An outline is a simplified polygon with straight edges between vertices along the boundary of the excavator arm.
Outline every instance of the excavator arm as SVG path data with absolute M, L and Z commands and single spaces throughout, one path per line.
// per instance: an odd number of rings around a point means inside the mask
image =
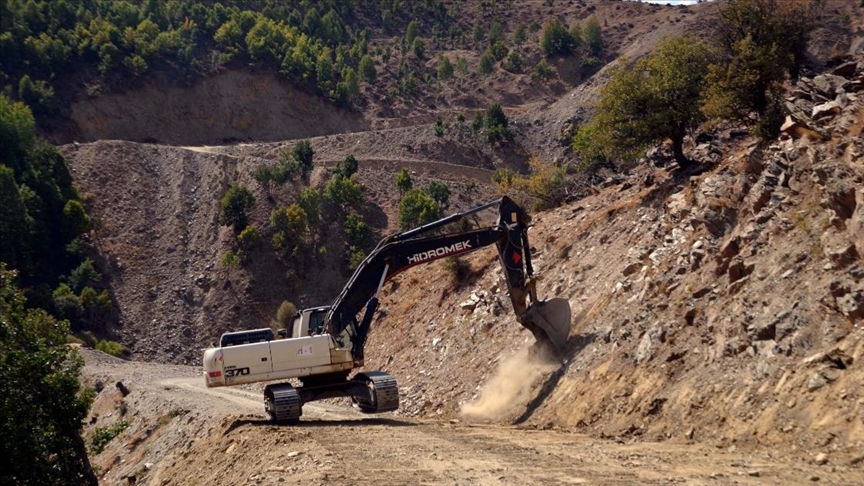
M 514 311 L 521 324 L 532 332 L 539 344 L 559 349 L 565 347 L 570 328 L 570 307 L 566 299 L 537 300 L 527 233 L 529 218 L 524 210 L 507 197 L 450 216 L 409 231 L 393 235 L 382 240 L 358 267 L 331 307 L 325 320 L 326 332 L 340 340 L 349 339 L 353 358 L 362 362 L 365 342 L 378 306 L 378 297 L 382 286 L 396 275 L 411 267 L 448 257 L 472 252 L 494 244 L 497 248 Z M 442 234 L 437 233 L 447 225 L 486 209 L 498 206 L 498 219 L 494 226 L 456 233 Z

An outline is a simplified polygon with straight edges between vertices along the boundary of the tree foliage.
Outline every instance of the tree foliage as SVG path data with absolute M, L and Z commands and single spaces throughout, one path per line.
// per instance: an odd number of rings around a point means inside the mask
M 16 272 L 8 270 L 5 263 L 0 263 L 0 437 L 0 449 L 5 465 L 0 473 L 0 481 L 4 484 L 98 484 L 88 460 L 81 430 L 91 399 L 88 395 L 80 393 L 79 375 L 83 362 L 74 349 L 66 345 L 66 337 L 69 331 L 68 323 L 56 320 L 41 309 L 25 309 L 25 299 L 14 283 Z
M 0 30 L 0 79 L 9 80 L 15 88 L 22 88 L 22 98 L 38 113 L 50 108 L 56 100 L 54 89 L 73 89 L 81 83 L 71 83 L 68 87 L 58 81 L 75 72 L 98 73 L 98 79 L 87 78 L 86 83 L 106 88 L 123 87 L 127 77 L 145 77 L 159 68 L 169 68 L 185 81 L 217 68 L 219 64 L 237 59 L 255 64 L 257 68 L 277 71 L 298 86 L 340 103 L 350 102 L 350 97 L 343 96 L 350 83 L 342 85 L 346 67 L 356 68 L 363 61 L 370 36 L 384 32 L 377 22 L 368 22 L 362 12 L 366 7 L 338 0 L 321 0 L 313 2 L 284 2 L 273 0 L 256 0 L 221 2 L 197 2 L 192 0 L 138 1 L 90 0 L 85 2 L 69 0 L 35 1 L 16 0 L 2 3 Z M 448 32 L 451 18 L 441 1 L 417 2 L 388 2 L 381 6 L 383 23 L 389 26 L 406 22 L 411 17 L 430 19 L 422 25 L 416 20 L 408 25 L 407 48 L 411 47 L 426 27 L 437 32 Z M 332 55 L 329 67 L 321 55 L 328 50 Z
M 255 199 L 251 192 L 245 187 L 236 183 L 230 187 L 228 191 L 224 194 L 220 202 L 221 209 L 220 220 L 220 224 L 225 225 L 229 225 L 233 227 L 235 234 L 239 234 L 248 224 L 248 216 L 247 211 L 255 206 Z
M 571 54 L 577 45 L 578 41 L 571 33 L 564 24 L 557 19 L 550 19 L 544 26 L 540 36 L 540 46 L 546 56 L 567 55 Z
M 312 149 L 311 144 L 308 140 L 301 140 L 295 144 L 292 150 L 292 157 L 296 162 L 301 176 L 306 177 L 311 171 L 313 167 L 314 150 Z
M 594 56 L 599 56 L 603 49 L 602 30 L 598 19 L 592 15 L 586 20 L 583 32 L 584 39 L 590 53 Z
M 432 181 L 423 188 L 424 192 L 436 202 L 441 209 L 445 209 L 449 207 L 449 200 L 451 193 L 449 188 L 445 183 L 438 181 Z
M 435 201 L 419 189 L 410 189 L 405 194 L 400 201 L 399 210 L 399 219 L 401 230 L 407 230 L 413 228 L 435 221 L 441 217 L 439 208 Z
M 500 104 L 494 103 L 488 107 L 484 118 L 485 122 L 485 128 L 487 140 L 490 144 L 506 143 L 514 141 L 514 133 L 509 127 L 509 121 Z
M 719 41 L 723 57 L 721 62 L 711 66 L 708 81 L 709 86 L 705 94 L 704 111 L 711 117 L 737 120 L 755 127 L 758 135 L 764 139 L 773 138 L 778 134 L 783 115 L 781 95 L 783 82 L 788 74 L 796 75 L 799 67 L 803 60 L 810 33 L 814 27 L 813 12 L 817 8 L 816 3 L 803 0 L 730 0 L 719 12 Z
M 408 169 L 403 167 L 397 175 L 395 181 L 396 185 L 400 192 L 400 195 L 404 196 L 406 192 L 410 190 L 413 186 L 413 182 Z
M 683 140 L 689 131 L 696 128 L 705 119 L 700 110 L 700 98 L 711 57 L 711 51 L 705 43 L 693 36 L 665 39 L 651 55 L 638 61 L 630 68 L 622 68 L 615 70 L 601 92 L 601 98 L 593 117 L 587 126 L 579 127 L 572 146 L 589 165 L 604 160 L 618 159 L 631 160 L 637 157 L 648 145 L 671 138 L 676 161 L 683 167 L 691 164 L 683 152 Z

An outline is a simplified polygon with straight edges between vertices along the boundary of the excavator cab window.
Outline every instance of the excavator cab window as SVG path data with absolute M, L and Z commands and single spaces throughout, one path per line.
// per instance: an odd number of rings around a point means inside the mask
M 309 315 L 309 325 L 308 329 L 310 335 L 319 335 L 325 333 L 325 319 L 329 308 L 324 308 L 320 309 L 317 309 Z

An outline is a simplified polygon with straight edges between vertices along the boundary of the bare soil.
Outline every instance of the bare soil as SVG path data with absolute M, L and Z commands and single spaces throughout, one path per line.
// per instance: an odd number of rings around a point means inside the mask
M 565 429 L 538 429 L 530 427 L 414 419 L 392 414 L 365 416 L 346 406 L 323 403 L 306 404 L 300 424 L 286 428 L 264 422 L 260 392 L 230 388 L 206 389 L 197 368 L 125 362 L 85 349 L 87 378 L 105 384 L 92 414 L 94 426 L 107 425 L 120 419 L 120 404 L 125 402 L 125 418 L 131 425 L 92 461 L 99 466 L 102 484 L 192 485 L 219 484 L 276 484 L 280 483 L 329 484 L 335 481 L 352 484 L 646 484 L 803 484 L 818 480 L 822 484 L 852 484 L 864 480 L 862 471 L 841 467 L 826 468 L 806 463 L 792 453 L 764 448 L 733 447 L 718 448 L 705 445 L 603 440 Z M 130 390 L 125 399 L 113 385 L 119 380 Z

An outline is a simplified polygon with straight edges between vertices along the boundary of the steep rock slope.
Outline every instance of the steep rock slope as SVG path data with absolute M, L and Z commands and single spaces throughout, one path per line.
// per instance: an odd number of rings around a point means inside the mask
M 864 264 L 861 259 L 864 216 L 864 103 L 861 62 L 853 74 L 854 63 L 842 68 L 846 77 L 830 75 L 801 80 L 795 106 L 813 108 L 806 95 L 838 99 L 787 125 L 788 135 L 777 144 L 762 148 L 749 138 L 722 136 L 695 149 L 708 170 L 694 175 L 648 166 L 592 196 L 538 217 L 531 233 L 542 295 L 568 297 L 575 312 L 574 327 L 562 366 L 527 375 L 537 387 L 527 390 L 498 388 L 514 401 L 502 416 L 540 426 L 574 427 L 607 436 L 708 441 L 727 447 L 737 442 L 774 443 L 828 454 L 831 460 L 860 462 L 864 435 L 864 369 L 860 363 L 864 353 Z M 387 314 L 370 340 L 370 365 L 388 369 L 400 376 L 406 394 L 404 414 L 457 416 L 461 406 L 482 394 L 481 384 L 526 378 L 509 357 L 531 340 L 512 319 L 493 255 L 478 255 L 471 260 L 478 274 L 459 288 L 450 284 L 443 268 L 404 276 L 383 301 Z

